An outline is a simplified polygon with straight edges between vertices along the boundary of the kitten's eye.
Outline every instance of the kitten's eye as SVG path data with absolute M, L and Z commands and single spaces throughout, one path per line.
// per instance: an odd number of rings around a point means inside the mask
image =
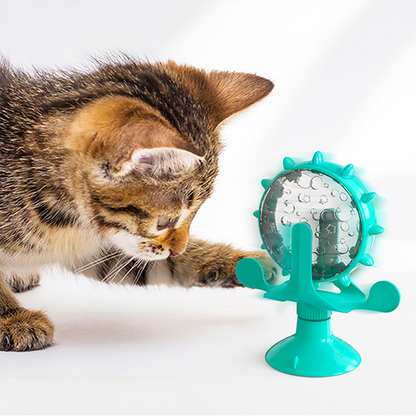
M 158 230 L 162 230 L 168 228 L 168 227 L 172 227 L 173 228 L 175 224 L 176 224 L 178 220 L 177 219 L 173 220 L 162 217 L 161 216 L 158 220 L 157 227 Z

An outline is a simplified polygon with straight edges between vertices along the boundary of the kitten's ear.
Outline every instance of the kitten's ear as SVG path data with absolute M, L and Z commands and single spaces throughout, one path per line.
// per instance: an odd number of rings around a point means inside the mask
M 181 149 L 165 147 L 160 148 L 142 149 L 136 149 L 132 154 L 130 159 L 124 163 L 118 175 L 124 175 L 134 170 L 139 172 L 145 176 L 154 179 L 161 179 L 174 176 L 177 176 L 193 168 L 204 160 L 203 158 L 189 151 Z
M 179 65 L 169 60 L 167 66 L 183 83 L 187 85 L 195 96 L 198 97 L 207 109 L 214 127 L 230 116 L 245 109 L 268 95 L 275 86 L 270 80 L 253 74 L 234 72 L 215 71 L 209 72 L 184 65 Z
M 191 143 L 183 139 L 176 130 L 167 123 L 155 110 L 143 103 L 131 98 L 117 96 L 101 98 L 79 111 L 70 125 L 65 143 L 66 148 L 86 157 L 93 158 L 100 166 L 105 165 L 107 172 L 114 176 L 123 176 L 135 170 L 155 179 L 178 175 L 185 172 L 204 160 L 200 151 Z
M 207 101 L 210 105 L 210 109 L 213 115 L 215 122 L 218 124 L 230 116 L 243 110 L 262 99 L 270 93 L 275 86 L 270 80 L 256 75 L 244 73 L 214 71 L 207 74 L 208 80 L 208 88 L 205 94 Z

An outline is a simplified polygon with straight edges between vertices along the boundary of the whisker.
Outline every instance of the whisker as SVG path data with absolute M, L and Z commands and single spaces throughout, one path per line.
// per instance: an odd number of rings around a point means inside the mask
M 80 273 L 90 268 L 102 263 L 106 261 L 117 257 L 118 256 L 122 255 L 122 253 L 121 252 L 117 252 L 115 253 L 111 253 L 102 257 L 101 257 L 74 270 L 74 273 Z
M 146 267 L 149 262 L 148 260 L 140 260 L 137 266 L 137 270 L 135 273 L 135 275 L 133 281 L 133 285 L 136 285 L 140 279 Z
M 139 268 L 139 272 L 141 273 L 137 273 L 135 279 L 136 283 L 137 283 L 142 275 L 146 270 L 146 267 L 150 264 L 149 268 L 150 267 L 152 269 L 155 267 L 156 261 L 152 261 L 146 260 Z M 136 280 L 137 277 L 137 282 Z
M 136 266 L 140 264 L 141 260 L 139 259 L 135 261 L 133 265 L 126 273 L 123 277 L 118 283 L 121 284 L 128 275 Z
M 108 278 L 111 276 L 121 263 L 123 261 L 123 257 L 121 257 L 117 259 L 116 263 L 107 274 L 102 280 L 103 282 L 107 282 Z
M 103 282 L 112 282 L 116 277 L 119 272 L 126 266 L 130 263 L 131 259 L 129 258 L 124 262 L 122 262 L 122 264 L 120 267 L 116 268 L 117 266 L 117 264 L 115 268 L 113 268 L 112 272 L 107 275 L 103 280 Z M 120 264 L 120 262 L 117 263 Z

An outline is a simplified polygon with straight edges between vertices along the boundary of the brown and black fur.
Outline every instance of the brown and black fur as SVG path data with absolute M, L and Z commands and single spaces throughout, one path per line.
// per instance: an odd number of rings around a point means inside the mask
M 101 280 L 145 284 L 149 267 L 157 261 L 166 261 L 172 273 L 172 279 L 185 286 L 217 286 L 232 287 L 238 284 L 234 272 L 236 263 L 245 256 L 263 257 L 262 253 L 236 250 L 229 246 L 189 238 L 189 226 L 201 204 L 211 195 L 218 170 L 218 157 L 222 147 L 219 137 L 219 127 L 222 121 L 266 96 L 274 86 L 271 82 L 255 75 L 223 72 L 208 72 L 170 62 L 150 64 L 125 58 L 98 64 L 92 72 L 77 71 L 50 73 L 40 71 L 31 75 L 13 68 L 4 60 L 0 64 L 0 349 L 19 351 L 43 348 L 51 344 L 53 339 L 53 325 L 45 313 L 28 311 L 19 304 L 12 292 L 27 290 L 39 284 L 38 268 L 46 264 L 57 262 L 73 270 L 89 272 Z M 167 155 L 190 155 L 191 162 L 167 162 L 164 152 L 160 158 L 136 153 L 137 149 L 147 151 L 167 149 Z M 121 235 L 131 236 L 138 257 L 116 245 L 112 239 Z M 270 278 L 276 273 L 269 262 Z M 156 169 L 156 161 L 164 168 Z

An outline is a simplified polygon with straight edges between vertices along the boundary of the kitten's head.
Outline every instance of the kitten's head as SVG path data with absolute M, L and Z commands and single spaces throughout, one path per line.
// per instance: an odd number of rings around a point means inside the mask
M 78 183 L 79 191 L 83 193 L 84 211 L 98 231 L 115 245 L 131 256 L 145 260 L 156 260 L 182 254 L 188 243 L 191 222 L 202 203 L 210 196 L 218 169 L 218 156 L 221 149 L 218 133 L 220 123 L 233 114 L 242 110 L 266 96 L 273 89 L 273 83 L 263 78 L 249 74 L 221 72 L 208 72 L 170 62 L 166 64 L 144 65 L 131 64 L 105 66 L 93 76 L 96 84 L 112 81 L 119 86 L 113 91 L 92 100 L 76 112 L 69 126 L 65 145 L 74 157 L 78 172 L 82 172 L 82 186 Z

